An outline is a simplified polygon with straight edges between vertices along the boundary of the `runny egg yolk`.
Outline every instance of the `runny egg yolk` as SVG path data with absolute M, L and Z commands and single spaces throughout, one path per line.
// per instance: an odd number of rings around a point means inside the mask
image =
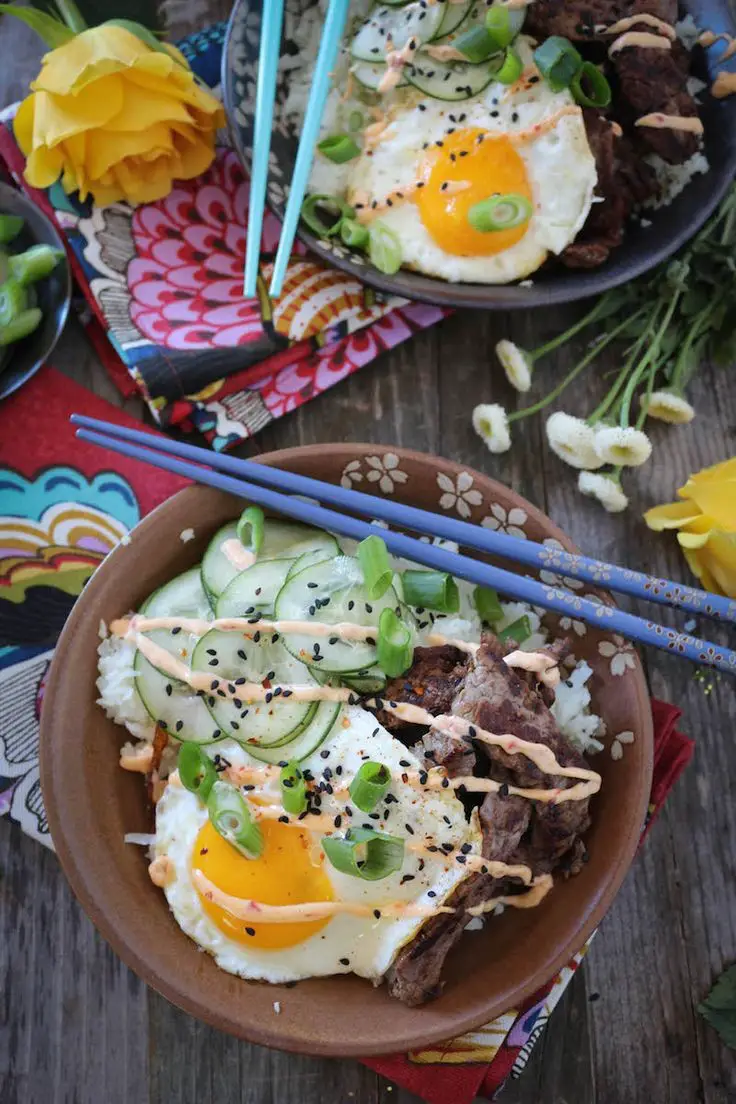
M 423 224 L 436 243 L 449 254 L 461 256 L 480 256 L 500 253 L 519 241 L 526 232 L 528 223 L 509 230 L 482 232 L 474 229 L 468 220 L 468 212 L 472 206 L 494 195 L 515 194 L 533 200 L 523 159 L 506 136 L 477 128 L 466 128 L 444 138 L 441 147 L 433 146 L 420 174 L 425 184 L 415 195 Z
M 272 905 L 284 905 L 333 900 L 332 887 L 321 865 L 313 863 L 312 842 L 307 832 L 275 821 L 261 821 L 264 844 L 263 852 L 258 859 L 247 859 L 217 833 L 208 820 L 200 830 L 194 848 L 191 865 L 193 871 L 198 870 L 223 892 Z M 252 925 L 236 918 L 224 909 L 200 895 L 204 911 L 227 937 L 240 943 L 264 949 L 277 949 L 302 943 L 328 924 L 328 919 L 298 923 Z

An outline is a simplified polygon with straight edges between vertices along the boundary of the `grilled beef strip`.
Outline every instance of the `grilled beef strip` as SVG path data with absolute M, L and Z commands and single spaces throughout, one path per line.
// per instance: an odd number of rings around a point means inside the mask
M 536 0 L 529 6 L 524 31 L 541 40 L 551 35 L 560 35 L 576 42 L 589 42 L 594 38 L 596 25 L 611 25 L 623 18 L 643 13 L 654 15 L 673 25 L 678 17 L 677 0 Z
M 416 647 L 412 666 L 403 676 L 390 680 L 381 696 L 384 700 L 415 705 L 427 710 L 434 716 L 449 712 L 453 698 L 465 675 L 468 658 L 466 654 L 449 644 L 435 647 Z M 377 716 L 381 724 L 408 745 L 415 743 L 424 729 L 401 720 L 395 713 L 387 710 L 378 712 Z

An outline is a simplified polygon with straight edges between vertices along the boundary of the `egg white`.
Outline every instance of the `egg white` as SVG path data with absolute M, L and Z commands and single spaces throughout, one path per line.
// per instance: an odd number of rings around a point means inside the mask
M 169 857 L 175 872 L 165 891 L 172 912 L 181 929 L 214 957 L 219 967 L 240 977 L 278 982 L 350 972 L 379 982 L 403 945 L 410 940 L 425 920 L 421 918 L 369 918 L 337 914 L 318 932 L 291 948 L 266 949 L 242 944 L 228 938 L 204 911 L 191 877 L 191 860 L 199 831 L 207 818 L 206 809 L 194 795 L 172 782 L 157 805 L 154 855 Z M 401 783 L 401 771 L 421 767 L 415 756 L 381 727 L 372 715 L 355 706 L 344 710 L 345 725 L 340 717 L 319 750 L 301 764 L 319 778 L 328 764 L 336 782 L 335 768 L 340 765 L 347 780 L 357 772 L 365 755 L 388 766 L 392 775 L 390 790 L 398 800 L 389 806 L 379 803 L 376 812 L 391 811 L 388 819 L 372 820 L 355 808 L 352 820 L 344 819 L 343 827 L 364 824 L 415 842 L 471 844 L 472 853 L 480 853 L 482 840 L 476 817 L 468 824 L 462 805 L 451 789 L 428 792 Z M 325 860 L 323 870 L 331 882 L 335 900 L 367 902 L 374 908 L 391 901 L 413 901 L 437 906 L 468 876 L 468 870 L 451 857 L 406 849 L 402 870 L 378 882 L 367 882 L 338 872 Z M 206 750 L 224 755 L 234 766 L 256 764 L 242 746 L 228 740 Z M 350 797 L 345 794 L 322 795 L 322 812 L 333 816 L 342 812 Z M 320 833 L 312 833 L 315 848 L 319 847 Z M 413 880 L 400 884 L 405 874 L 413 874 Z M 327 760 L 319 752 L 329 750 Z M 407 823 L 415 832 L 408 834 Z

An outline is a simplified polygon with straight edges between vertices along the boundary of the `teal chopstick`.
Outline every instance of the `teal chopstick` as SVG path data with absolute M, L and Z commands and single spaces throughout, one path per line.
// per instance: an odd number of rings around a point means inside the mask
M 312 161 L 331 80 L 331 72 L 335 64 L 349 6 L 350 0 L 330 0 L 299 145 L 269 291 L 272 298 L 278 297 L 281 293 L 311 169 Z
M 256 297 L 263 216 L 267 183 L 273 114 L 279 60 L 284 7 L 284 0 L 263 0 L 263 6 L 257 80 L 256 102 L 247 235 L 244 292 L 246 298 Z

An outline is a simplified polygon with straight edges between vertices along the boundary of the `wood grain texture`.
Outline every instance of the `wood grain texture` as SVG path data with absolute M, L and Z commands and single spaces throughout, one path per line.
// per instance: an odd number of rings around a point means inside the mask
M 722 968 L 736 959 L 736 698 L 727 678 L 697 681 L 690 667 L 659 653 L 645 654 L 653 692 L 682 706 L 682 727 L 698 740 L 695 761 L 673 795 L 519 1081 L 510 1084 L 502 1098 L 510 1104 L 725 1104 L 736 1099 L 736 1060 L 694 1010 Z M 54 857 L 5 820 L 0 822 L 0 1104 L 407 1104 L 416 1099 L 356 1063 L 308 1059 L 246 1045 L 196 1022 L 139 982 L 102 942 L 70 893 Z M 577 314 L 575 308 L 506 316 L 460 313 L 383 357 L 321 398 L 265 430 L 245 451 L 251 452 L 332 440 L 365 440 L 438 452 L 492 474 L 535 502 L 590 553 L 679 578 L 688 577 L 673 540 L 649 534 L 640 518 L 644 508 L 668 499 L 689 472 L 736 452 L 736 392 L 731 371 L 704 371 L 693 390 L 699 417 L 690 427 L 654 429 L 655 458 L 625 481 L 633 505 L 625 516 L 611 517 L 576 492 L 575 477 L 545 446 L 542 419 L 532 419 L 515 429 L 515 448 L 501 458 L 490 455 L 470 428 L 470 411 L 480 401 L 498 401 L 512 409 L 521 404 L 494 363 L 493 344 L 504 335 L 532 348 Z M 0 16 L 0 105 L 21 96 L 42 52 L 33 35 L 19 24 Z M 53 360 L 64 373 L 117 405 L 122 404 L 75 321 L 71 321 Z M 163 11 L 174 36 L 228 14 L 228 0 L 163 0 Z M 558 405 L 577 414 L 589 411 L 605 383 L 597 366 Z M 539 394 L 568 368 L 579 345 L 540 367 Z M 135 398 L 124 403 L 130 414 L 142 416 L 143 404 Z

